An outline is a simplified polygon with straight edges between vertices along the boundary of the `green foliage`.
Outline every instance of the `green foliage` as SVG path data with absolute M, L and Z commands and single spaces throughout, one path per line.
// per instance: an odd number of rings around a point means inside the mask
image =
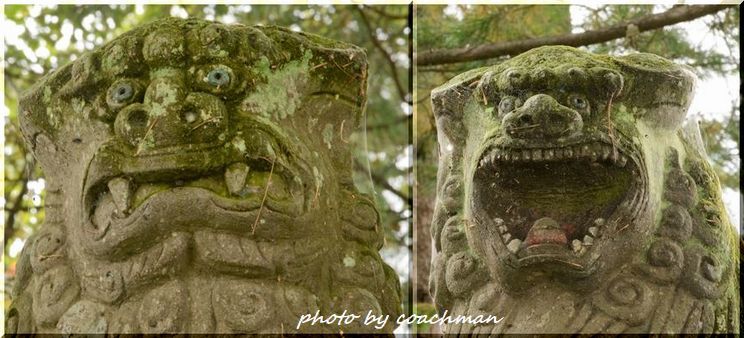
M 675 61 L 695 67 L 699 71 L 699 75 L 724 74 L 738 72 L 738 59 L 734 54 L 728 55 L 693 44 L 687 39 L 688 31 L 678 25 L 631 35 L 625 38 L 589 46 L 588 49 L 596 53 L 621 53 L 644 52 L 653 53 Z M 655 5 L 620 5 L 616 6 L 604 6 L 590 10 L 585 20 L 579 27 L 585 30 L 594 30 L 612 25 L 616 25 L 648 15 L 654 14 Z M 738 44 L 738 8 L 732 8 L 711 16 L 713 22 L 709 27 L 711 34 L 720 36 L 732 44 Z M 729 50 L 736 47 L 729 44 Z M 665 10 L 668 8 L 657 8 L 657 10 Z
M 570 19 L 568 6 L 547 6 L 531 5 L 509 6 L 489 6 L 454 5 L 446 7 L 442 6 L 418 6 L 417 11 L 417 46 L 422 50 L 438 48 L 456 48 L 468 45 L 474 46 L 479 44 L 532 38 L 542 36 L 562 34 L 570 31 Z
M 427 303 L 415 303 L 413 306 L 413 315 L 425 315 L 429 318 L 431 318 L 437 313 L 437 309 L 433 304 Z M 416 324 L 415 330 L 414 332 L 422 334 L 435 333 L 438 332 L 432 332 L 432 325 L 427 323 L 421 324 Z
M 731 115 L 721 121 L 717 120 L 706 120 L 700 121 L 701 132 L 709 157 L 718 176 L 722 186 L 736 189 L 739 185 L 740 180 L 739 176 L 740 166 L 739 160 L 740 134 L 740 116 L 735 106 L 733 106 Z

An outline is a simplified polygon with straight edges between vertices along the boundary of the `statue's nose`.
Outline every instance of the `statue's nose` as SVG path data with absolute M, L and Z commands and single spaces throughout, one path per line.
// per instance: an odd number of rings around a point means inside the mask
M 157 77 L 152 80 L 145 93 L 145 103 L 149 105 L 151 110 L 151 114 L 156 116 L 174 112 L 182 108 L 186 94 L 187 88 L 181 76 L 175 75 Z
M 538 94 L 528 98 L 521 107 L 508 114 L 504 117 L 503 126 L 508 135 L 514 138 L 527 139 L 560 138 L 573 135 L 579 132 L 583 126 L 583 121 L 580 114 L 573 110 L 558 103 L 554 98 L 549 95 L 543 94 Z
M 132 146 L 136 147 L 138 153 L 146 152 L 172 146 L 209 143 L 214 142 L 218 139 L 220 134 L 226 131 L 227 120 L 226 109 L 223 103 L 218 97 L 206 93 L 192 92 L 181 74 L 177 72 L 172 72 L 152 78 L 146 90 L 143 102 L 132 104 L 120 111 L 115 123 L 115 127 L 117 135 Z

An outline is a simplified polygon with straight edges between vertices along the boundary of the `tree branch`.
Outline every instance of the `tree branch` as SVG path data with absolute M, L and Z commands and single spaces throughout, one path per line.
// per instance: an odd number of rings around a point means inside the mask
M 471 61 L 488 59 L 500 56 L 515 55 L 536 47 L 547 45 L 564 45 L 576 47 L 589 45 L 608 41 L 624 37 L 628 26 L 633 25 L 638 27 L 639 32 L 644 32 L 687 21 L 718 12 L 733 6 L 711 5 L 694 5 L 690 6 L 676 6 L 663 13 L 649 15 L 621 24 L 606 28 L 574 34 L 569 34 L 550 37 L 543 37 L 517 41 L 510 41 L 467 48 L 430 50 L 414 56 L 416 65 L 420 66 L 457 63 Z
M 375 32 L 362 8 L 356 7 L 362 21 L 368 33 L 370 39 L 376 48 L 380 50 L 390 69 L 393 80 L 401 100 L 402 101 L 411 104 L 410 100 L 407 97 L 407 90 L 405 90 L 399 79 L 397 66 L 391 56 L 374 34 Z
M 373 171 L 370 170 L 369 172 L 363 171 L 364 174 L 370 175 L 373 182 L 384 189 L 389 191 L 397 196 L 405 202 L 409 207 L 413 205 L 413 199 L 405 193 L 396 189 L 390 184 L 386 178 L 381 176 Z M 355 158 L 355 168 L 365 168 Z
M 397 125 L 401 123 L 411 123 L 413 116 L 412 114 L 410 114 L 406 115 L 400 116 L 390 121 L 383 123 L 372 125 L 368 125 L 366 128 L 367 131 L 369 131 L 378 129 L 382 129 Z
M 24 174 L 19 178 L 19 183 L 21 184 L 20 191 L 17 196 L 13 202 L 12 207 L 6 209 L 6 214 L 8 215 L 5 221 L 4 238 L 4 247 L 7 246 L 8 241 L 12 238 L 16 231 L 15 227 L 15 223 L 16 215 L 21 211 L 22 207 L 23 198 L 26 193 L 28 189 L 27 184 L 28 178 L 24 170 Z
M 384 178 L 373 172 L 372 173 L 372 180 L 379 185 L 397 196 L 403 200 L 407 204 L 410 206 L 413 205 L 413 201 L 411 197 L 404 193 L 396 189 Z
M 390 19 L 398 20 L 402 19 L 406 19 L 408 18 L 408 14 L 393 14 L 389 13 L 382 9 L 378 8 L 378 6 L 370 5 L 365 6 L 365 8 L 367 8 L 371 10 L 381 16 Z

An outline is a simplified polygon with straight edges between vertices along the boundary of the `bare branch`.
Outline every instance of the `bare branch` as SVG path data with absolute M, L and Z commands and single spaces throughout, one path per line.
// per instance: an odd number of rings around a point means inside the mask
M 367 5 L 363 7 L 371 10 L 377 14 L 383 17 L 390 19 L 398 20 L 402 19 L 406 19 L 408 18 L 408 14 L 393 14 L 389 13 L 382 9 L 378 8 L 380 6 L 373 6 Z
M 393 80 L 401 100 L 402 101 L 411 104 L 410 100 L 407 99 L 408 92 L 404 88 L 399 79 L 397 66 L 391 56 L 381 43 L 376 37 L 375 32 L 362 8 L 356 7 L 356 9 L 359 14 L 362 21 L 365 26 L 371 41 L 374 45 L 383 55 L 390 69 Z M 369 8 L 368 6 L 363 8 Z
M 381 176 L 373 171 L 366 172 L 366 170 L 362 172 L 366 175 L 370 175 L 373 182 L 384 189 L 389 191 L 397 196 L 410 206 L 409 207 L 413 205 L 412 197 L 405 193 L 398 190 L 391 185 L 386 178 Z M 355 159 L 355 168 L 364 168 L 364 166 Z
M 7 246 L 8 241 L 12 238 L 16 230 L 15 225 L 15 221 L 17 214 L 21 211 L 22 207 L 23 198 L 26 193 L 28 189 L 27 187 L 28 177 L 25 173 L 26 172 L 24 169 L 23 173 L 19 179 L 19 184 L 21 184 L 20 191 L 15 199 L 14 199 L 11 207 L 6 209 L 7 218 L 5 219 L 4 240 L 4 246 Z
M 624 37 L 628 26 L 633 25 L 638 27 L 639 32 L 644 32 L 687 21 L 715 13 L 733 6 L 713 5 L 693 5 L 691 6 L 676 6 L 665 12 L 657 14 L 649 15 L 614 26 L 575 34 L 571 34 L 549 37 L 543 37 L 517 41 L 512 41 L 490 44 L 486 44 L 474 47 L 454 49 L 433 50 L 419 53 L 413 56 L 418 66 L 456 63 L 486 59 L 508 55 L 515 55 L 536 47 L 547 45 L 564 45 L 576 47 L 589 45 L 608 41 Z
M 411 113 L 407 115 L 400 116 L 390 121 L 383 123 L 372 125 L 367 126 L 366 130 L 368 131 L 378 129 L 382 129 L 390 127 L 397 125 L 401 123 L 405 123 L 410 124 L 412 120 L 413 116 Z

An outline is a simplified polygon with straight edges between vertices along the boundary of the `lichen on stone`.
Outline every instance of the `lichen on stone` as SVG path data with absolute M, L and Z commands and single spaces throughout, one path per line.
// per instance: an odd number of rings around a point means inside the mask
M 247 97 L 242 103 L 247 111 L 255 112 L 259 112 L 266 117 L 272 117 L 278 119 L 283 119 L 294 114 L 303 98 L 298 96 L 309 80 L 309 63 L 312 57 L 312 52 L 308 50 L 303 53 L 302 59 L 291 61 L 277 69 L 271 63 L 266 57 L 262 57 L 254 67 L 256 74 L 265 81 L 257 86 L 254 92 Z

